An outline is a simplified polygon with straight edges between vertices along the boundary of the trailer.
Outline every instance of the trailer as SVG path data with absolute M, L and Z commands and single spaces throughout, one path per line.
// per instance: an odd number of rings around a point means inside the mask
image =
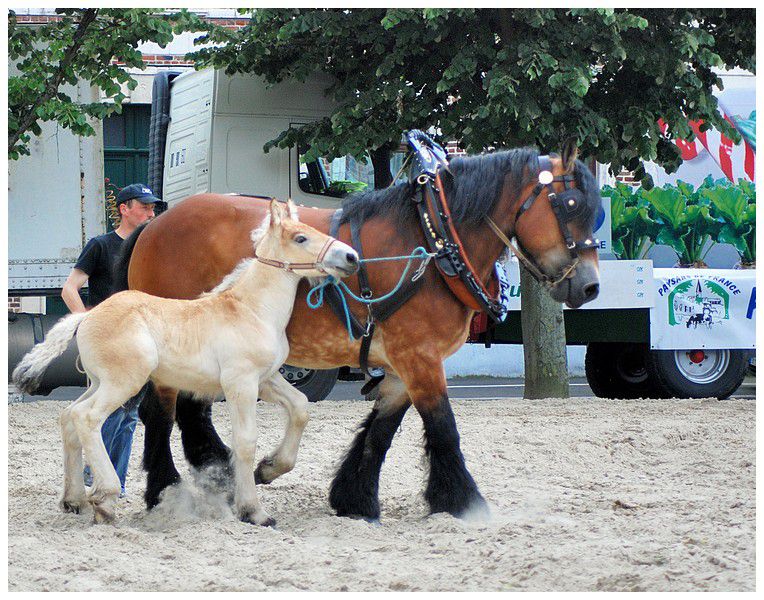
M 749 370 L 749 362 L 755 353 L 756 299 L 755 270 L 654 268 L 651 260 L 602 260 L 600 264 L 600 296 L 579 309 L 563 309 L 567 345 L 586 345 L 585 369 L 588 383 L 596 396 L 609 398 L 713 397 L 726 398 L 740 386 Z M 475 320 L 471 329 L 470 342 L 487 344 L 522 344 L 522 332 L 520 314 L 521 295 L 519 266 L 515 259 L 504 264 L 508 281 L 509 310 L 504 322 L 489 328 L 484 319 Z

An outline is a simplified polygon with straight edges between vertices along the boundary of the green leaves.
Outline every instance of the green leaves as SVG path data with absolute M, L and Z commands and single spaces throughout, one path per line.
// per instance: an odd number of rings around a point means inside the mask
M 602 197 L 611 197 L 611 219 L 613 251 L 620 259 L 642 259 L 649 249 L 648 244 L 653 240 L 658 231 L 657 225 L 649 211 L 649 205 L 642 195 L 634 193 L 633 189 L 629 186 L 618 183 L 614 189 L 606 185 L 602 191 Z
M 732 187 L 719 187 L 717 188 L 707 188 L 702 191 L 703 196 L 709 200 L 719 214 L 729 223 L 735 228 L 741 227 L 746 216 L 746 210 L 748 206 L 747 198 L 740 188 Z
M 719 79 L 712 69 L 719 66 L 751 68 L 755 67 L 755 11 L 748 9 L 554 9 L 394 8 L 386 9 L 257 9 L 249 26 L 237 31 L 209 28 L 204 39 L 219 45 L 194 53 L 199 66 L 214 66 L 232 73 L 257 73 L 273 83 L 288 78 L 301 79 L 318 70 L 334 78 L 329 93 L 336 106 L 326 127 L 305 129 L 299 137 L 338 156 L 398 143 L 402 130 L 435 127 L 445 139 L 457 139 L 472 153 L 491 147 L 536 146 L 546 152 L 555 150 L 571 134 L 580 140 L 582 155 L 609 164 L 615 174 L 625 166 L 633 171 L 641 160 L 654 160 L 672 172 L 682 161 L 675 145 L 661 134 L 656 124 L 660 117 L 670 124 L 669 136 L 686 138 L 691 135 L 687 121 L 698 118 L 733 135 L 718 113 L 711 91 Z
M 669 246 L 676 251 L 681 264 L 700 263 L 714 243 L 733 244 L 744 262 L 753 262 L 755 258 L 755 188 L 748 182 L 742 181 L 736 186 L 725 180 L 715 181 L 708 177 L 696 191 L 692 185 L 678 181 L 676 186 L 665 185 L 661 188 L 633 188 L 623 184 L 603 188 L 602 195 L 611 198 L 611 212 L 613 251 L 622 259 L 643 258 L 650 242 Z
M 739 186 L 704 187 L 700 192 L 710 203 L 724 224 L 719 233 L 718 239 L 719 243 L 728 243 L 734 246 L 744 261 L 752 263 L 755 259 L 755 222 L 756 216 L 755 189 L 750 182 L 741 181 Z
M 56 9 L 62 19 L 38 26 L 18 25 L 14 11 L 9 11 L 9 56 L 11 60 L 8 82 L 8 156 L 12 161 L 28 153 L 29 133 L 40 135 L 40 122 L 53 121 L 79 135 L 94 135 L 94 130 L 90 118 L 102 119 L 110 114 L 121 110 L 121 104 L 125 97 L 121 85 L 133 90 L 137 84 L 127 72 L 126 67 L 144 68 L 143 59 L 137 48 L 141 42 L 154 42 L 163 47 L 171 41 L 174 33 L 209 30 L 209 26 L 197 16 L 184 9 L 172 14 L 161 14 L 161 9 L 103 9 Z M 106 101 L 95 103 L 79 103 L 60 91 L 63 85 L 78 85 L 82 80 L 97 88 Z

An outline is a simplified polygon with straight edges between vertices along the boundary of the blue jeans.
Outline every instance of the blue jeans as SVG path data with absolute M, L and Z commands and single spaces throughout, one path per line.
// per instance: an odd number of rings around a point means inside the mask
M 101 429 L 102 438 L 107 452 L 120 481 L 122 494 L 125 494 L 125 486 L 134 432 L 138 419 L 138 407 L 147 387 L 144 387 L 133 397 L 122 406 L 114 411 L 104 422 Z M 92 485 L 92 477 L 89 466 L 85 466 L 84 475 L 86 485 Z

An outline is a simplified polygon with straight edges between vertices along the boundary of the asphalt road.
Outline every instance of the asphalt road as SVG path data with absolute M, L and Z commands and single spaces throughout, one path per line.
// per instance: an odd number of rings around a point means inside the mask
M 478 400 L 508 398 L 521 398 L 523 394 L 523 380 L 519 378 L 465 377 L 459 377 L 448 380 L 448 387 L 449 397 L 454 400 L 460 400 L 471 399 Z M 72 387 L 62 387 L 56 389 L 48 396 L 33 396 L 23 395 L 20 399 L 16 396 L 12 401 L 60 400 L 70 401 L 75 399 L 84 392 L 84 388 Z M 349 382 L 339 381 L 326 400 L 362 400 L 360 391 L 363 382 Z M 570 395 L 574 397 L 594 396 L 584 377 L 576 377 L 571 379 L 570 386 Z M 755 384 L 755 377 L 748 377 L 733 396 L 734 398 L 754 400 L 756 391 Z
M 523 378 L 462 377 L 448 379 L 448 390 L 449 398 L 456 400 L 473 399 L 478 400 L 508 398 L 519 398 L 523 396 L 524 387 Z M 348 400 L 361 398 L 360 390 L 364 382 L 349 382 L 339 381 L 326 400 Z M 575 397 L 594 396 L 584 377 L 575 377 L 570 379 L 570 396 Z M 756 391 L 755 386 L 755 377 L 748 377 L 732 397 L 754 400 Z

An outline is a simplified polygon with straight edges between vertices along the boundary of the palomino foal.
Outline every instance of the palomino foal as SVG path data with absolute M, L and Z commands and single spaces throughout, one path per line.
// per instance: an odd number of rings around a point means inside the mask
M 195 300 L 164 299 L 136 291 L 119 292 L 86 313 L 73 314 L 61 320 L 49 333 L 47 339 L 28 354 L 13 372 L 13 380 L 23 391 L 34 391 L 47 365 L 64 351 L 75 332 L 82 364 L 92 383 L 82 396 L 63 411 L 60 421 L 64 443 L 64 492 L 60 507 L 65 511 L 79 512 L 87 500 L 93 505 L 95 522 L 113 521 L 120 485 L 101 438 L 100 429 L 107 416 L 133 396 L 150 380 L 157 386 L 190 391 L 204 397 L 226 396 L 232 424 L 232 463 L 235 479 L 234 503 L 241 521 L 270 526 L 276 522 L 263 510 L 258 499 L 253 473 L 257 434 L 255 412 L 260 386 L 278 390 L 288 386 L 278 371 L 289 350 L 285 329 L 292 313 L 299 278 L 329 274 L 339 278 L 358 271 L 358 255 L 351 247 L 298 221 L 296 208 L 289 202 L 289 213 L 274 199 L 262 225 L 251 233 L 256 258 L 247 259 L 215 289 Z M 292 434 L 294 455 L 307 418 L 307 398 L 297 391 L 285 395 L 291 399 L 290 422 L 296 423 L 299 431 Z M 82 474 L 82 450 L 95 478 L 87 499 Z

